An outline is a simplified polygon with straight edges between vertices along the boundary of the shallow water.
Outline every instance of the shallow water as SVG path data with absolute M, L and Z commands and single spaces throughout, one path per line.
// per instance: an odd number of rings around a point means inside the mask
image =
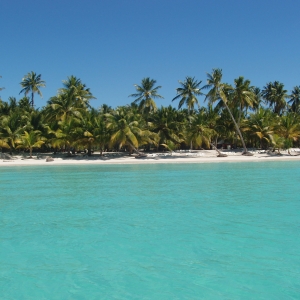
M 258 163 L 184 164 L 77 166 L 12 167 L 0 168 L 0 299 L 300 299 L 300 162 L 267 162 Z

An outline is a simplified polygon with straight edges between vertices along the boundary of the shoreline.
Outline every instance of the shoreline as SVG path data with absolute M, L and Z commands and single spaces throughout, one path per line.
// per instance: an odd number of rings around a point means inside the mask
M 129 164 L 133 165 L 138 164 L 159 164 L 194 163 L 198 164 L 205 163 L 228 163 L 251 162 L 283 161 L 300 161 L 300 155 L 295 155 L 291 156 L 283 151 L 281 156 L 262 153 L 256 153 L 252 156 L 242 156 L 241 153 L 231 152 L 224 152 L 229 155 L 226 157 L 217 157 L 215 150 L 207 150 L 190 153 L 175 153 L 171 154 L 161 153 L 149 154 L 149 156 L 145 158 L 136 159 L 135 156 L 121 155 L 110 153 L 107 153 L 105 157 L 100 157 L 98 153 L 90 157 L 84 157 L 80 156 L 68 158 L 66 157 L 53 157 L 55 161 L 46 162 L 46 158 L 50 154 L 42 154 L 43 159 L 34 157 L 31 159 L 18 156 L 14 156 L 12 160 L 0 159 L 0 167 L 26 166 L 65 165 L 108 165 Z

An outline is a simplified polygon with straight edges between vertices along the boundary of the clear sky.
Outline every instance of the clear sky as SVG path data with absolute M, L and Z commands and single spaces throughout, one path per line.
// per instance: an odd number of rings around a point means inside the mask
M 128 104 L 133 100 L 127 96 L 135 91 L 133 84 L 139 84 L 144 76 L 157 80 L 157 85 L 161 85 L 160 93 L 165 99 L 156 101 L 158 105 L 168 106 L 175 95 L 179 80 L 183 81 L 186 76 L 194 76 L 198 80 L 206 81 L 206 72 L 211 72 L 212 68 L 222 68 L 224 82 L 233 83 L 234 79 L 241 75 L 250 80 L 252 84 L 261 88 L 268 82 L 277 80 L 285 84 L 286 89 L 290 92 L 293 87 L 300 84 L 300 62 L 299 58 L 300 40 L 299 36 L 300 24 L 300 0 L 217 0 L 211 1 L 191 0 L 68 0 L 1 0 L 0 5 L 0 76 L 0 87 L 6 87 L 0 94 L 3 101 L 12 95 L 19 99 L 20 83 L 24 75 L 31 71 L 41 74 L 47 85 L 42 91 L 43 99 L 36 95 L 36 107 L 42 107 L 50 97 L 55 95 L 67 76 L 74 75 L 80 78 L 97 98 L 90 103 L 96 108 L 105 103 L 113 107 Z

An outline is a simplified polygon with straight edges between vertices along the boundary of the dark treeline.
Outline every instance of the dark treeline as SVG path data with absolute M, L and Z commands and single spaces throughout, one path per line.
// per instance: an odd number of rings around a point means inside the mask
M 250 81 L 241 76 L 234 80 L 232 85 L 222 82 L 222 69 L 213 69 L 204 83 L 188 76 L 178 84 L 177 93 L 171 101 L 178 103 L 178 110 L 171 106 L 157 108 L 155 99 L 163 97 L 159 94 L 161 86 L 157 86 L 155 80 L 145 77 L 139 85 L 134 85 L 135 93 L 130 96 L 134 102 L 127 105 L 114 108 L 104 104 L 98 109 L 91 107 L 90 102 L 94 97 L 89 88 L 74 76 L 70 76 L 63 84 L 56 95 L 50 98 L 42 109 L 35 109 L 34 98 L 36 94 L 42 95 L 40 90 L 47 85 L 36 73 L 30 72 L 22 79 L 20 94 L 24 94 L 18 101 L 14 96 L 0 102 L 0 148 L 13 154 L 22 151 L 29 151 L 31 156 L 33 150 L 44 151 L 66 151 L 69 156 L 86 148 L 90 156 L 93 150 L 99 150 L 101 156 L 104 151 L 119 151 L 138 152 L 140 148 L 145 151 L 187 149 L 209 149 L 213 146 L 224 144 L 243 148 L 243 154 L 249 154 L 248 148 L 274 149 L 280 153 L 280 149 L 289 149 L 295 146 L 299 147 L 300 127 L 300 86 L 296 86 L 291 93 L 284 89 L 284 85 L 277 81 L 267 83 L 262 89 L 252 86 Z M 203 97 L 206 106 L 199 106 L 199 97 Z

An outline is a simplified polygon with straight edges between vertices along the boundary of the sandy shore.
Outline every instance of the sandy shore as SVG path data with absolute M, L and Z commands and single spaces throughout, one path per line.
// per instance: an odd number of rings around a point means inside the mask
M 13 166 L 24 166 L 53 165 L 72 165 L 91 164 L 95 165 L 118 164 L 150 164 L 173 163 L 217 163 L 236 162 L 283 161 L 300 160 L 299 153 L 294 151 L 292 156 L 283 151 L 281 156 L 276 155 L 272 155 L 265 153 L 253 152 L 254 156 L 242 156 L 240 152 L 228 151 L 224 152 L 229 156 L 225 157 L 217 157 L 216 151 L 212 150 L 202 150 L 204 151 L 181 152 L 148 154 L 147 158 L 138 159 L 125 153 L 106 153 L 102 158 L 96 152 L 92 157 L 77 156 L 69 158 L 65 156 L 58 156 L 46 154 L 40 154 L 30 159 L 23 156 L 14 156 L 13 159 L 0 159 L 0 167 Z M 49 156 L 53 157 L 55 161 L 46 162 L 46 157 Z

